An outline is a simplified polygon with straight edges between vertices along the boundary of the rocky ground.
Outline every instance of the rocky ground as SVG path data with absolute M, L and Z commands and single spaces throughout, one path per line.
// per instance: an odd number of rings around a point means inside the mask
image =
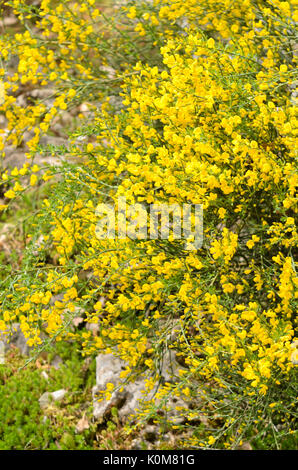
M 134 415 L 139 405 L 139 400 L 144 400 L 145 382 L 142 378 L 127 384 L 119 376 L 121 371 L 126 368 L 126 364 L 112 354 L 101 354 L 94 358 L 88 358 L 81 361 L 81 367 L 87 369 L 96 362 L 95 372 L 93 376 L 93 385 L 80 401 L 80 404 L 72 421 L 74 434 L 88 434 L 92 431 L 96 437 L 95 442 L 104 448 L 130 448 L 134 449 L 167 448 L 174 448 L 177 443 L 177 436 L 170 432 L 161 431 L 160 427 L 149 422 L 142 426 L 140 430 L 128 437 L 124 429 L 127 423 L 135 424 Z M 57 354 L 48 356 L 45 350 L 37 356 L 28 346 L 18 324 L 14 324 L 14 330 L 10 339 L 0 337 L 0 342 L 4 350 L 2 367 L 14 351 L 18 351 L 23 359 L 23 367 L 33 362 L 33 366 L 37 369 L 45 384 L 49 384 L 48 390 L 44 391 L 37 399 L 41 412 L 44 417 L 44 423 L 48 420 L 55 422 L 55 412 L 58 416 L 62 409 L 66 415 L 69 411 L 72 396 L 79 392 L 70 386 L 49 391 L 51 382 L 51 369 L 59 370 L 66 365 L 61 357 Z M 172 353 L 167 353 L 164 358 L 161 367 L 161 381 L 168 381 L 178 365 Z M 176 410 L 176 406 L 186 406 L 181 399 L 181 403 L 168 403 L 171 409 L 170 416 L 172 421 L 182 425 L 183 419 Z M 107 383 L 113 383 L 115 389 L 110 400 L 99 401 L 102 392 L 106 390 Z M 61 439 L 56 441 L 56 445 L 64 448 L 63 433 Z

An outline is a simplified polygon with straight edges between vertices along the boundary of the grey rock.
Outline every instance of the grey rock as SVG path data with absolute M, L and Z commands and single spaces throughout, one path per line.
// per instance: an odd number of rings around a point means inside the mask
M 92 393 L 93 397 L 93 414 L 94 418 L 99 420 L 104 417 L 108 414 L 112 407 L 121 408 L 122 404 L 126 401 L 126 393 L 117 391 L 112 393 L 110 400 L 106 400 L 98 401 L 100 397 L 99 393 L 101 390 L 97 387 L 93 387 Z
M 97 323 L 87 323 L 86 325 L 86 329 L 87 331 L 91 331 L 92 334 L 95 335 L 99 332 L 100 325 L 99 322 Z
M 93 412 L 95 418 L 99 419 L 105 416 L 110 409 L 114 406 L 119 407 L 123 403 L 124 403 L 127 396 L 127 391 L 123 392 L 117 391 L 117 390 L 113 392 L 110 400 L 106 400 L 98 401 L 100 397 L 100 392 L 104 392 L 108 383 L 112 383 L 115 387 L 121 383 L 119 378 L 121 371 L 125 369 L 125 363 L 123 361 L 112 354 L 100 354 L 96 359 L 96 386 L 92 389 L 94 409 Z
M 42 371 L 42 373 L 41 374 L 44 379 L 48 381 L 49 379 L 49 377 L 47 373 L 45 372 L 47 371 Z
M 112 407 L 118 407 L 118 417 L 123 421 L 135 415 L 138 409 L 142 400 L 147 400 L 153 398 L 154 390 L 148 394 L 146 387 L 145 378 L 141 377 L 133 382 L 125 383 L 125 380 L 120 378 L 121 371 L 126 369 L 127 364 L 122 360 L 113 354 L 99 354 L 96 359 L 96 386 L 93 387 L 93 414 L 96 419 L 101 419 L 105 417 Z M 174 352 L 171 350 L 164 355 L 160 368 L 160 377 L 162 382 L 166 382 L 173 381 L 172 375 L 178 374 L 178 367 L 180 367 L 176 361 Z M 182 406 L 186 406 L 182 400 L 178 404 L 176 399 L 176 403 L 169 403 L 173 409 L 172 417 L 175 422 L 182 422 L 184 418 L 179 418 L 179 412 L 175 409 L 177 405 Z M 110 400 L 104 399 L 100 401 L 98 399 L 102 397 L 108 383 L 112 383 L 116 389 L 112 393 Z
M 67 392 L 65 389 L 61 389 L 56 391 L 55 391 L 51 393 L 52 397 L 54 401 L 61 401 L 63 399 Z
M 177 362 L 175 357 L 175 353 L 173 350 L 169 349 L 163 356 L 160 366 L 161 366 L 160 374 L 164 380 L 164 381 L 169 382 L 173 382 L 174 378 L 178 373 L 179 366 Z
M 139 439 L 134 439 L 133 441 L 132 439 L 131 446 L 131 450 L 143 450 L 142 443 L 143 442 Z
M 12 330 L 10 335 L 4 335 L 0 333 L 0 340 L 2 340 L 4 344 L 4 348 L 6 352 L 8 350 L 13 346 L 14 346 L 19 349 L 20 353 L 25 356 L 28 356 L 30 352 L 31 348 L 27 345 L 27 341 L 25 337 L 20 328 L 20 327 L 19 323 L 13 323 L 12 326 Z
M 130 383 L 125 386 L 126 397 L 125 402 L 122 407 L 118 410 L 118 414 L 121 419 L 124 420 L 129 417 L 134 415 L 139 407 L 139 402 L 143 399 L 147 397 L 144 395 L 145 389 L 145 383 L 143 379 Z
M 126 367 L 125 362 L 120 359 L 112 354 L 99 354 L 96 359 L 96 380 L 97 386 L 101 386 L 104 391 L 107 383 L 112 383 L 116 385 L 117 378 L 123 369 L 124 371 Z
M 39 401 L 40 407 L 42 408 L 46 408 L 50 403 L 50 393 L 48 392 L 46 392 L 42 394 L 38 401 Z
M 17 148 L 10 146 L 7 145 L 5 149 L 5 157 L 3 163 L 4 168 L 12 168 L 17 167 L 19 170 L 27 160 L 25 156 L 25 150 L 22 148 Z
M 52 366 L 57 370 L 59 369 L 61 364 L 63 363 L 62 359 L 59 355 L 55 355 L 51 363 L 51 367 Z

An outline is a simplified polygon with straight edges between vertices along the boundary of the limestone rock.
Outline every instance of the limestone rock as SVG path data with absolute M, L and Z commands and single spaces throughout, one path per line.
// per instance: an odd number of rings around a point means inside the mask
M 41 408 L 46 408 L 50 403 L 50 393 L 48 392 L 44 392 L 39 399 L 39 403 Z
M 109 401 L 106 400 L 98 401 L 100 397 L 100 392 L 105 391 L 108 383 L 112 383 L 116 387 L 120 382 L 119 378 L 121 371 L 125 369 L 125 363 L 123 361 L 112 354 L 99 354 L 96 359 L 96 385 L 93 389 L 94 417 L 97 419 L 101 418 L 114 406 L 118 407 L 125 402 L 127 392 L 114 391 Z
M 30 352 L 30 348 L 27 344 L 26 338 L 25 338 L 23 333 L 20 328 L 20 326 L 17 322 L 12 325 L 12 331 L 10 335 L 1 335 L 0 333 L 0 340 L 2 340 L 4 344 L 4 347 L 5 351 L 9 350 L 11 346 L 13 346 L 19 349 L 20 353 L 25 356 L 28 356 Z
M 140 400 L 152 398 L 154 391 L 150 392 L 150 396 L 146 395 L 146 387 L 145 378 L 139 378 L 133 382 L 125 384 L 125 380 L 120 378 L 121 371 L 125 370 L 127 365 L 125 362 L 111 353 L 112 354 L 101 354 L 96 357 L 96 386 L 93 387 L 93 414 L 96 419 L 100 419 L 105 417 L 112 407 L 118 408 L 118 416 L 122 421 L 134 415 L 140 406 Z M 161 382 L 168 382 L 173 380 L 173 376 L 178 375 L 178 364 L 175 359 L 174 351 L 168 351 L 164 355 L 160 365 L 160 374 Z M 99 401 L 102 392 L 106 390 L 108 383 L 112 383 L 116 389 L 112 393 L 110 400 L 105 400 Z M 173 402 L 173 413 L 178 414 L 175 408 L 178 404 Z M 173 418 L 180 422 L 179 418 L 173 415 Z
M 51 393 L 52 397 L 54 401 L 61 401 L 64 397 L 66 395 L 67 391 L 63 389 L 62 389 L 55 391 Z
M 39 399 L 39 403 L 41 408 L 46 408 L 50 405 L 51 401 L 61 401 L 64 397 L 66 395 L 67 391 L 63 389 L 58 390 L 53 392 L 47 392 L 43 393 Z

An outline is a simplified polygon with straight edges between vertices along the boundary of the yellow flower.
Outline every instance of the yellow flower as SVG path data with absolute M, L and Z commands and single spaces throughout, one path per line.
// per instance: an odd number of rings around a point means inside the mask
M 36 184 L 38 180 L 37 176 L 34 174 L 32 174 L 30 178 L 30 185 L 32 186 L 36 185 Z
M 8 191 L 4 193 L 4 195 L 6 198 L 13 199 L 16 195 L 14 191 L 12 190 L 8 190 Z
M 254 242 L 253 240 L 249 240 L 246 244 L 246 246 L 250 249 L 252 249 L 253 248 L 255 243 Z
M 212 48 L 210 49 L 214 48 L 215 42 L 213 38 L 209 38 L 207 42 L 207 43 L 208 48 Z

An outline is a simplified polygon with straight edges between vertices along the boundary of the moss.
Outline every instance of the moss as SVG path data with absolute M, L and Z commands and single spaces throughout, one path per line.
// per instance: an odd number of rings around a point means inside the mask
M 60 351 L 64 361 L 58 370 L 50 366 L 51 353 L 46 359 L 39 358 L 36 364 L 32 363 L 21 369 L 25 362 L 15 351 L 10 351 L 6 358 L 6 363 L 0 366 L 0 450 L 43 449 L 85 449 L 92 448 L 92 436 L 94 429 L 87 430 L 80 434 L 76 434 L 75 426 L 84 408 L 84 413 L 91 414 L 91 392 L 89 376 L 92 375 L 94 380 L 94 367 L 86 372 L 83 361 L 80 357 L 75 345 L 69 344 Z M 62 388 L 68 389 L 68 393 L 61 403 L 53 403 L 43 411 L 39 404 L 39 398 L 46 391 L 50 392 Z M 48 375 L 48 381 L 41 375 L 44 369 Z

